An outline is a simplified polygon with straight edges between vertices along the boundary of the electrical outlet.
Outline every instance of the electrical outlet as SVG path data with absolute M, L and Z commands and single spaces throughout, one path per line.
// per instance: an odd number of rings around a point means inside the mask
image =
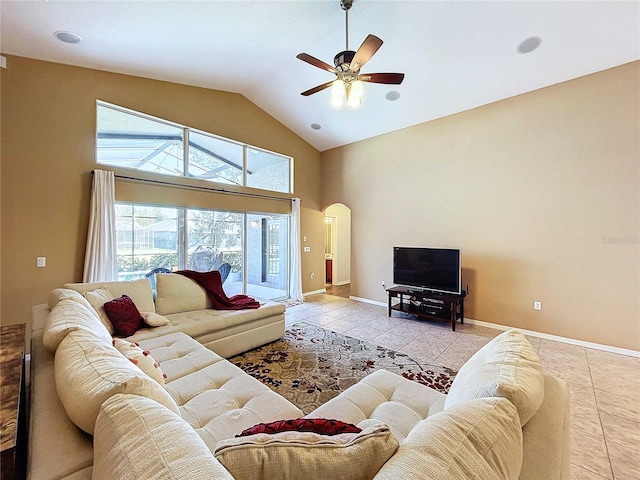
M 312 280 L 315 276 L 315 273 L 313 272 L 310 273 L 310 277 Z
M 541 308 L 541 302 L 539 301 L 534 301 L 534 309 L 537 310 L 541 310 L 542 306 Z
M 311 247 L 304 247 L 304 253 L 308 253 L 311 252 Z

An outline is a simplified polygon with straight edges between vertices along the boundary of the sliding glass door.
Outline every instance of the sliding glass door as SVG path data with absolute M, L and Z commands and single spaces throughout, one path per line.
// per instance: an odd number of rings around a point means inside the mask
M 282 299 L 288 296 L 289 238 L 289 216 L 236 212 L 125 204 L 121 203 L 116 205 L 119 279 L 126 280 L 143 278 L 159 267 L 169 270 L 189 269 L 203 272 L 213 270 L 224 271 L 223 288 L 228 296 L 242 293 L 266 299 Z

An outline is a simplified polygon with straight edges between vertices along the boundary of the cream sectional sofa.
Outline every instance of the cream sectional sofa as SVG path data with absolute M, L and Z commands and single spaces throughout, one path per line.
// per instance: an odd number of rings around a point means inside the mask
M 93 291 L 98 285 L 73 284 L 52 292 L 48 308 L 35 308 L 32 342 L 31 387 L 32 392 L 28 465 L 29 479 L 259 479 L 495 479 L 568 479 L 569 453 L 569 404 L 566 383 L 542 372 L 537 356 L 522 334 L 515 331 L 505 332 L 484 347 L 459 371 L 448 396 L 386 371 L 375 372 L 310 414 L 307 418 L 333 418 L 359 426 L 363 431 L 329 436 L 305 432 L 262 433 L 236 438 L 243 430 L 261 423 L 303 417 L 298 408 L 223 358 L 256 345 L 250 330 L 241 331 L 239 325 L 254 324 L 257 331 L 273 322 L 263 320 L 284 315 L 279 307 L 268 303 L 255 311 L 215 312 L 205 308 L 180 312 L 172 310 L 202 305 L 188 302 L 185 292 L 202 301 L 193 285 L 169 277 L 180 297 L 172 300 L 169 291 L 159 288 L 155 304 L 145 303 L 150 293 L 141 283 L 126 282 L 104 285 L 116 295 L 128 294 L 140 309 L 152 308 L 165 314 L 171 324 L 142 330 L 131 337 L 158 362 L 167 379 L 156 382 L 116 349 L 108 330 L 80 292 Z M 261 319 L 256 315 L 263 308 L 270 313 Z M 209 330 L 202 324 L 215 317 Z M 214 351 L 220 346 L 227 355 Z

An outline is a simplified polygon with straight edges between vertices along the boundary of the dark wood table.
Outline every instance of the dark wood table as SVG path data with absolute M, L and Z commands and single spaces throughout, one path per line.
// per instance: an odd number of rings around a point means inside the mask
M 25 371 L 24 367 L 25 347 L 25 324 L 18 325 L 8 325 L 0 327 L 0 449 L 1 455 L 0 476 L 3 480 L 20 479 L 25 477 L 25 461 L 26 457 L 25 446 L 25 422 L 26 418 L 25 403 Z

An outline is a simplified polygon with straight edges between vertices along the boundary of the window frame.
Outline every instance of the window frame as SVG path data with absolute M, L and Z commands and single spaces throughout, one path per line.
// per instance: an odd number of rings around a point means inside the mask
M 294 194 L 294 157 L 238 141 L 198 129 L 116 105 L 100 100 L 96 100 L 96 134 L 95 161 L 97 165 L 105 165 L 116 168 L 120 168 L 132 171 L 142 172 L 146 174 L 172 178 L 200 181 L 225 185 L 229 184 L 244 189 L 255 189 L 273 193 Z M 99 133 L 99 107 L 105 108 L 129 115 L 135 116 L 144 120 L 156 122 L 175 128 L 181 129 L 182 135 L 182 173 L 175 175 L 165 173 L 153 172 L 129 166 L 122 166 L 111 163 L 100 162 L 98 158 L 99 150 L 98 145 Z M 191 145 L 189 133 L 193 133 L 238 146 L 242 148 L 242 165 L 237 167 L 242 168 L 242 184 L 237 184 L 230 180 L 229 183 L 220 182 L 213 179 L 199 178 L 189 173 L 190 151 Z M 248 159 L 250 150 L 283 158 L 288 162 L 287 175 L 287 191 L 276 190 L 248 185 Z

